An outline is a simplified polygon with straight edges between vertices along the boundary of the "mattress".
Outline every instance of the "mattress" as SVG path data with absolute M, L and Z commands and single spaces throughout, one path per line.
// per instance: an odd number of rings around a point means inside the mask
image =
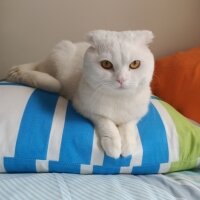
M 178 172 L 165 175 L 157 174 L 159 175 L 142 175 L 138 176 L 130 175 L 83 175 L 51 173 L 29 174 L 0 174 L 0 200 L 30 200 L 34 199 L 41 200 L 91 200 L 95 199 L 102 200 L 165 200 L 200 200 L 200 169 L 197 170 Z

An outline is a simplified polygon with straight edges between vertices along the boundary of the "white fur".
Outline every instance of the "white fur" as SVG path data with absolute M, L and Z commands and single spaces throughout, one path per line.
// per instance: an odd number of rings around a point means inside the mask
M 88 33 L 87 38 L 88 43 L 73 43 L 69 41 L 62 41 L 55 47 L 46 60 L 38 63 L 29 64 L 13 67 L 8 74 L 7 80 L 17 82 L 25 83 L 35 87 L 41 88 L 49 91 L 60 92 L 60 94 L 72 100 L 75 107 L 78 111 L 93 122 L 101 140 L 102 146 L 107 155 L 117 158 L 121 155 L 126 156 L 134 153 L 136 137 L 133 131 L 136 124 L 147 111 L 151 93 L 150 84 L 154 68 L 154 58 L 147 45 L 153 40 L 153 34 L 149 31 L 128 31 L 120 32 L 97 30 Z M 100 60 L 109 60 L 113 65 L 114 69 L 108 71 L 100 66 Z M 130 69 L 129 64 L 135 60 L 141 60 L 141 66 L 137 69 Z

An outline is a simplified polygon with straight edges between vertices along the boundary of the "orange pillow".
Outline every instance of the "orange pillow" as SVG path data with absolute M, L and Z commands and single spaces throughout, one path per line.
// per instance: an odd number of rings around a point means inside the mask
M 152 89 L 153 93 L 169 103 L 176 108 L 176 109 L 187 117 L 200 123 L 200 47 L 194 48 L 187 51 L 177 53 L 173 55 L 156 60 L 154 76 L 152 83 Z

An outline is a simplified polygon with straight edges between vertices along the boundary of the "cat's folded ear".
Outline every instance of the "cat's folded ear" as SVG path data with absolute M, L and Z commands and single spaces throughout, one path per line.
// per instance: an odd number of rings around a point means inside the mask
M 151 43 L 154 37 L 153 33 L 151 31 L 145 30 L 127 31 L 118 32 L 114 31 L 98 30 L 93 30 L 95 31 L 90 31 L 86 36 L 86 41 L 92 45 L 94 47 L 99 46 L 97 45 L 103 42 L 110 42 L 110 41 L 114 42 L 119 40 L 122 41 L 126 41 L 129 43 L 144 45 L 147 45 Z
M 154 39 L 154 35 L 152 31 L 147 30 L 144 30 L 140 31 L 135 31 L 136 37 L 138 41 L 140 41 L 146 45 L 150 45 L 148 44 L 152 43 L 153 39 Z
M 101 39 L 102 40 L 104 38 L 107 31 L 101 30 L 93 30 L 95 31 L 91 31 L 87 33 L 86 37 L 86 41 L 92 45 L 93 47 L 97 46 L 97 45 Z
M 131 39 L 133 40 L 131 41 L 144 45 L 148 45 L 153 41 L 154 37 L 154 35 L 152 31 L 146 30 L 138 30 L 136 31 L 124 31 L 124 34 Z

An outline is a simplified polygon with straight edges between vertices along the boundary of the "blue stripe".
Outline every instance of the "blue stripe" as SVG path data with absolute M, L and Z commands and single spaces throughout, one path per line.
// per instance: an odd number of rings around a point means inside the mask
M 4 167 L 6 171 L 6 172 L 11 173 L 24 172 L 22 173 L 29 172 L 36 172 L 36 160 L 28 159 L 19 159 L 6 157 L 5 159 L 4 157 Z
M 17 140 L 15 152 L 15 157 L 18 158 L 41 159 L 46 159 L 47 150 L 48 146 L 50 132 L 54 113 L 56 105 L 58 99 L 58 95 L 40 90 L 36 90 L 32 94 L 26 106 L 21 122 Z
M 158 112 L 151 102 L 150 104 L 148 113 L 139 121 L 138 126 L 141 141 L 143 149 L 143 153 L 142 166 L 138 167 L 133 167 L 133 169 L 132 173 L 135 174 L 157 173 L 158 173 L 159 169 L 160 163 L 164 163 L 168 162 L 169 158 L 168 146 L 165 128 Z M 154 162 L 155 165 L 151 166 Z M 150 167 L 145 167 L 148 166 Z
M 119 166 L 119 167 L 122 166 L 128 166 L 130 165 L 131 157 L 132 156 L 123 157 L 121 156 L 120 158 L 116 159 L 113 158 L 106 155 L 105 154 L 104 159 L 103 166 L 116 166 L 114 167 Z
M 93 174 L 119 174 L 120 172 L 120 167 L 110 166 L 111 167 L 107 166 L 93 166 Z
M 50 172 L 65 173 L 71 173 L 80 174 L 80 166 L 82 165 L 78 164 L 69 163 L 64 163 L 57 161 L 49 161 L 49 170 Z
M 77 113 L 73 107 L 71 102 L 69 101 L 68 105 L 67 110 L 64 129 L 63 132 L 61 147 L 60 152 L 60 156 L 59 160 L 60 162 L 76 164 L 90 164 L 92 149 L 93 142 L 94 128 L 93 124 L 87 119 L 82 116 L 78 113 Z M 50 162 L 49 165 L 50 170 L 55 171 L 55 166 L 56 168 L 57 164 L 53 162 Z M 74 172 L 77 173 L 77 167 Z M 78 168 L 79 172 L 80 172 L 80 167 Z
M 69 101 L 67 109 L 66 120 L 65 127 L 64 127 L 62 140 L 59 160 L 61 161 L 65 161 L 73 163 L 88 164 L 90 163 L 92 151 L 93 137 L 94 131 L 94 127 L 90 121 L 82 116 L 78 113 L 77 113 L 73 107 L 71 102 Z
M 109 174 L 113 174 L 120 173 L 120 167 L 123 166 L 128 166 L 130 165 L 131 157 L 132 156 L 125 157 L 121 157 L 117 159 L 115 159 L 104 154 L 104 158 L 103 165 L 101 166 L 94 166 L 93 169 L 93 173 L 98 174 L 104 173 L 105 175 L 105 173 Z

